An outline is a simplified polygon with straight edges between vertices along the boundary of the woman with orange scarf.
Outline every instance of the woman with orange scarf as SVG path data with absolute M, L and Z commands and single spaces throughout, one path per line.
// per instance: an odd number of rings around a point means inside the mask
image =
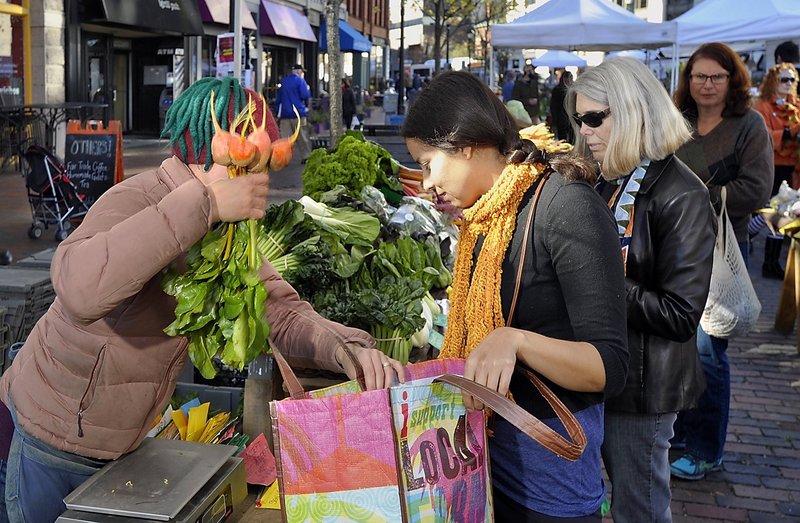
M 490 449 L 495 518 L 497 522 L 601 522 L 599 510 L 605 497 L 600 458 L 603 435 L 603 401 L 623 390 L 628 363 L 623 269 L 617 232 L 611 212 L 592 186 L 595 168 L 587 161 L 573 157 L 549 158 L 530 141 L 521 139 L 509 111 L 479 78 L 464 72 L 448 72 L 438 75 L 411 105 L 401 132 L 412 156 L 422 166 L 424 188 L 436 191 L 441 199 L 463 210 L 450 302 L 451 306 L 441 357 L 466 357 L 465 376 L 503 394 L 510 393 L 516 403 L 552 427 L 564 431 L 558 419 L 519 367 L 534 371 L 574 414 L 583 427 L 588 442 L 581 456 L 573 463 L 551 453 L 500 417 L 495 415 Z M 467 407 L 481 407 L 465 396 Z
M 755 108 L 764 118 L 772 138 L 774 150 L 774 180 L 771 195 L 777 194 L 782 182 L 786 181 L 794 189 L 800 188 L 800 144 L 798 144 L 798 132 L 800 132 L 800 115 L 797 104 L 797 92 L 798 72 L 791 63 L 781 63 L 770 68 L 761 84 L 760 95 Z M 782 236 L 772 234 L 767 237 L 765 244 L 765 256 L 762 272 L 764 277 L 783 279 L 784 271 L 779 262 L 783 239 Z

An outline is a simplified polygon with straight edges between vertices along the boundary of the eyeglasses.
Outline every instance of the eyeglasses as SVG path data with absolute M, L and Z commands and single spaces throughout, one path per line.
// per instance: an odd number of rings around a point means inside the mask
M 792 83 L 797 81 L 797 79 L 793 77 L 784 77 L 780 78 L 780 80 L 781 83 Z
M 711 75 L 702 74 L 701 72 L 696 74 L 690 74 L 689 76 L 691 80 L 694 84 L 700 85 L 704 85 L 708 79 L 711 79 L 712 84 L 718 85 L 723 83 L 727 81 L 730 76 L 728 73 L 719 73 Z
M 576 113 L 572 115 L 572 118 L 578 127 L 584 124 L 591 128 L 596 128 L 602 125 L 603 121 L 610 113 L 610 107 L 602 111 L 589 112 L 579 115 Z

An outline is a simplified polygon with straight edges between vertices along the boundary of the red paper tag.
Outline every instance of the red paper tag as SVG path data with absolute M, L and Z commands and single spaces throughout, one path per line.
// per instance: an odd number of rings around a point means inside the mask
M 273 483 L 277 477 L 276 472 L 276 464 L 275 459 L 269 448 L 269 447 L 263 432 L 252 441 L 240 455 L 244 461 L 247 483 L 252 484 L 259 484 L 267 486 Z

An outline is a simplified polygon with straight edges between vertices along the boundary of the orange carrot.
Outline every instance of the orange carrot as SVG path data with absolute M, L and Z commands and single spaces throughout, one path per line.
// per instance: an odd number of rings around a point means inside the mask
M 294 133 L 290 138 L 283 138 L 276 141 L 272 144 L 272 154 L 269 163 L 269 167 L 274 170 L 279 170 L 285 167 L 290 163 L 292 156 L 293 145 L 299 135 L 301 122 L 300 116 L 296 108 L 293 108 L 298 123 Z
M 255 145 L 249 142 L 242 136 L 237 136 L 233 135 L 229 142 L 229 147 L 231 162 L 240 167 L 246 167 L 251 161 L 256 153 L 256 149 Z
M 212 120 L 214 127 L 214 136 L 211 142 L 211 148 L 212 160 L 216 163 L 225 166 L 229 166 L 231 162 L 229 146 L 231 136 L 229 132 L 222 130 L 218 122 L 215 111 L 214 92 L 212 89 L 210 99 Z
M 398 176 L 402 179 L 406 179 L 417 180 L 421 181 L 423 177 L 422 175 L 422 171 L 418 169 L 412 169 L 400 164 L 398 168 Z
M 257 154 L 248 166 L 248 169 L 253 172 L 261 172 L 265 171 L 272 153 L 272 143 L 270 138 L 266 129 L 266 114 L 268 107 L 264 99 L 263 95 L 261 95 L 262 107 L 262 122 L 258 128 L 253 124 L 254 130 L 248 135 L 247 140 L 253 143 L 257 150 Z M 252 113 L 250 119 L 252 124 Z
M 234 165 L 241 167 L 247 167 L 253 159 L 256 153 L 256 146 L 252 143 L 246 140 L 245 135 L 248 125 L 248 120 L 252 120 L 253 99 L 249 99 L 247 107 L 240 112 L 234 119 L 231 125 L 231 129 L 235 129 L 242 125 L 239 134 L 232 133 L 228 144 L 230 153 L 231 161 Z

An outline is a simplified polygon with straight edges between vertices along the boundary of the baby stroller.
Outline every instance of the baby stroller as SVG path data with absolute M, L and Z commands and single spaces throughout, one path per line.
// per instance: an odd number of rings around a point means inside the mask
M 28 167 L 25 177 L 28 194 L 28 200 L 31 207 L 33 222 L 28 232 L 29 236 L 34 239 L 40 238 L 43 232 L 50 225 L 57 225 L 56 240 L 61 241 L 66 238 L 72 226 L 71 219 L 85 215 L 89 210 L 83 200 L 84 196 L 78 193 L 76 186 L 68 178 L 65 164 L 56 156 L 44 147 L 37 145 L 32 145 L 24 152 L 23 157 Z

